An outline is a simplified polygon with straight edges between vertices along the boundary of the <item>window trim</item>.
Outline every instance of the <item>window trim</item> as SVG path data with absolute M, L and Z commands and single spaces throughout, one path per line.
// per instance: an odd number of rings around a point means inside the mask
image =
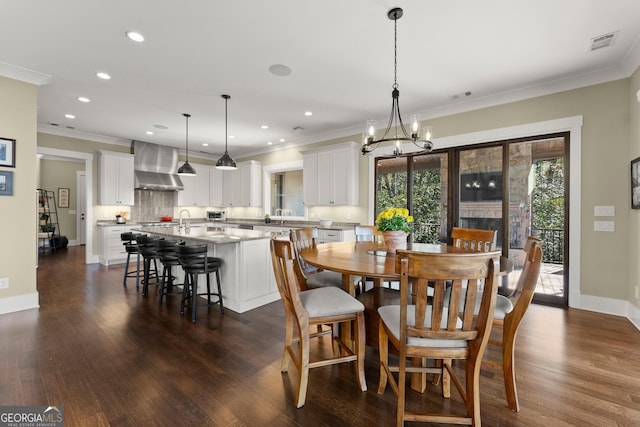
M 303 160 L 296 160 L 292 161 L 263 165 L 263 205 L 265 213 L 271 213 L 270 175 L 273 173 L 290 171 L 295 170 L 303 170 Z M 308 207 L 304 206 L 305 216 L 286 216 L 287 220 L 305 220 L 307 208 Z

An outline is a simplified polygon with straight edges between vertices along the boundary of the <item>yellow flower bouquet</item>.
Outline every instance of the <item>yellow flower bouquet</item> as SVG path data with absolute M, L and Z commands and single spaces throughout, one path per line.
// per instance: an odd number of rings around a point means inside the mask
M 376 221 L 379 231 L 403 231 L 408 233 L 412 230 L 410 225 L 414 220 L 413 216 L 409 215 L 408 209 L 404 208 L 387 208 L 378 214 Z

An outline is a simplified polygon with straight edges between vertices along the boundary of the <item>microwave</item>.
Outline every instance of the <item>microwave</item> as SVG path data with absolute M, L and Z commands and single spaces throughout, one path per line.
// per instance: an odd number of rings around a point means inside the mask
M 226 212 L 224 211 L 207 211 L 206 214 L 207 221 L 226 221 Z

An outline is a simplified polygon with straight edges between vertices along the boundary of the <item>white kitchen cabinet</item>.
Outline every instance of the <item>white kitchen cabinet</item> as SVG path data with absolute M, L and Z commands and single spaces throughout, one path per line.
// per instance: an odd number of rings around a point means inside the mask
M 246 207 L 257 207 L 262 206 L 262 189 L 261 185 L 262 179 L 262 167 L 260 162 L 254 160 L 243 162 L 237 164 L 237 170 L 231 171 L 224 171 L 223 178 L 223 206 Z
M 126 249 L 121 239 L 121 234 L 125 232 L 130 232 L 136 226 L 130 225 L 120 225 L 116 226 L 98 226 L 98 242 L 99 262 L 104 265 L 120 264 L 126 261 L 127 254 Z
M 210 206 L 210 166 L 201 164 L 191 164 L 196 170 L 196 176 L 180 176 L 184 186 L 184 190 L 178 191 L 176 201 L 177 206 L 196 206 L 205 207 Z
M 303 176 L 304 202 L 306 206 L 324 205 L 328 206 L 347 205 L 359 205 L 359 145 L 353 142 L 324 147 L 320 149 L 302 152 L 303 158 Z
M 99 204 L 104 205 L 117 205 L 134 206 L 134 156 L 131 154 L 98 150 L 98 168 Z
M 317 231 L 317 236 L 316 240 L 318 244 L 346 241 L 355 241 L 355 229 L 342 230 L 334 229 L 326 229 L 319 228 Z
M 224 171 L 212 167 L 209 172 L 209 206 L 224 206 Z

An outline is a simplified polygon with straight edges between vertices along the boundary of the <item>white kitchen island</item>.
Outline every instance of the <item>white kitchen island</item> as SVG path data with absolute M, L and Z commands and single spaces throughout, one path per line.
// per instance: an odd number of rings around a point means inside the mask
M 223 264 L 220 270 L 224 307 L 240 313 L 250 310 L 280 299 L 276 284 L 271 261 L 270 246 L 271 233 L 259 231 L 229 228 L 222 229 L 204 225 L 195 226 L 181 229 L 177 226 L 155 226 L 134 228 L 135 232 L 160 236 L 168 239 L 183 240 L 188 244 L 203 243 L 208 244 L 208 254 L 222 259 Z M 177 283 L 182 283 L 183 279 L 182 269 L 178 267 L 177 278 Z M 206 286 L 206 281 L 199 280 L 199 292 L 203 291 L 201 286 Z

